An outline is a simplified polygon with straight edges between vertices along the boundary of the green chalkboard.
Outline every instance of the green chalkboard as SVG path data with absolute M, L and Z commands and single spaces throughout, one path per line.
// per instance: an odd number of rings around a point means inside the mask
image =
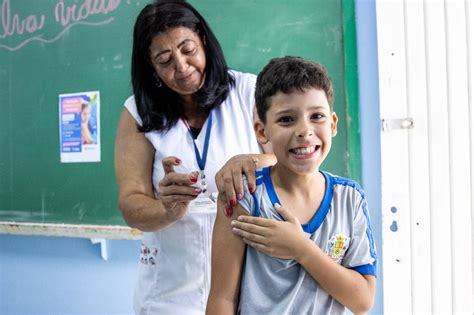
M 130 73 L 131 35 L 136 16 L 147 1 L 138 0 L 2 0 L 0 34 L 0 221 L 107 226 L 125 224 L 117 207 L 117 189 L 114 175 L 113 154 L 116 129 L 124 100 L 131 94 Z M 326 66 L 334 82 L 335 90 L 335 109 L 340 119 L 338 134 L 324 168 L 341 175 L 360 179 L 360 159 L 359 146 L 354 7 L 353 0 L 195 0 L 191 1 L 208 21 L 221 42 L 230 67 L 241 71 L 257 73 L 270 58 L 285 55 L 298 55 L 320 62 Z M 58 95 L 87 91 L 100 91 L 100 119 L 101 161 L 94 163 L 60 163 Z

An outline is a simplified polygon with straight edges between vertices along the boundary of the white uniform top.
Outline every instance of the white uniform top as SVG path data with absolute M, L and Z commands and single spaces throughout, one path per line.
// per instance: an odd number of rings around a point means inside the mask
M 135 293 L 134 307 L 136 314 L 204 314 L 210 287 L 210 264 L 212 231 L 216 213 L 188 213 L 184 217 L 173 224 L 157 232 L 144 233 L 142 243 L 138 282 Z M 254 92 L 256 75 L 231 71 L 235 78 L 236 85 L 230 90 L 229 95 L 223 103 L 212 111 L 213 118 L 206 165 L 204 170 L 208 183 L 208 191 L 217 192 L 214 178 L 217 171 L 234 155 L 245 153 L 259 153 L 260 151 L 253 129 Z M 182 160 L 182 165 L 190 171 L 199 170 L 194 151 L 193 140 L 184 122 L 181 120 L 166 133 L 154 131 L 144 134 L 156 149 L 153 167 L 153 183 L 156 197 L 160 195 L 158 182 L 165 176 L 161 161 L 166 156 L 176 156 Z M 132 95 L 125 103 L 126 107 L 139 124 L 142 124 Z M 196 144 L 202 155 L 208 119 L 197 137 Z
M 325 177 L 326 183 L 325 194 L 320 206 L 313 218 L 306 224 L 302 224 L 302 228 L 309 238 L 337 263 L 363 274 L 376 275 L 376 256 L 365 195 L 361 187 L 354 181 L 322 172 Z M 248 245 L 242 279 L 240 297 L 240 314 L 343 314 L 346 308 L 326 292 L 299 263 L 293 260 L 273 258 L 257 251 Z M 270 166 L 257 173 L 257 188 L 253 194 L 249 193 L 246 181 L 244 183 L 245 191 L 244 198 L 239 201 L 240 205 L 253 216 L 283 220 L 273 205 L 277 203 L 281 204 L 276 194 L 270 175 Z

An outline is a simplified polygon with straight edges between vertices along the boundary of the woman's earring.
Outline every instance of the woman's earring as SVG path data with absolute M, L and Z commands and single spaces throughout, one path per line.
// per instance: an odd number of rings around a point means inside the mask
M 156 87 L 160 88 L 162 85 L 162 83 L 157 73 L 155 71 L 153 74 L 156 80 L 155 85 Z

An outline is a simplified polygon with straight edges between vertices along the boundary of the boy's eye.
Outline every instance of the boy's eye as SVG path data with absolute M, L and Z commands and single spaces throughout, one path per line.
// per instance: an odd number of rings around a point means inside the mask
M 279 123 L 290 123 L 294 120 L 289 116 L 282 116 L 284 117 L 280 117 L 278 120 Z
M 311 119 L 315 120 L 319 120 L 325 117 L 324 115 L 320 113 L 315 113 L 317 114 L 313 114 L 311 117 Z

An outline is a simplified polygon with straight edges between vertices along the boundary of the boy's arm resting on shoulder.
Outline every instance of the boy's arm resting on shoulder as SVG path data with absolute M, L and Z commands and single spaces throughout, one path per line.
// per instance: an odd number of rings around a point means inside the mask
M 285 208 L 275 205 L 278 212 L 284 217 L 286 221 L 278 221 L 264 218 L 242 217 L 234 225 L 235 231 L 234 233 L 244 238 L 245 243 L 270 256 L 285 259 L 293 259 L 303 266 L 316 282 L 330 295 L 355 313 L 364 313 L 371 309 L 374 301 L 375 293 L 375 277 L 370 275 L 362 275 L 335 262 L 315 244 L 313 240 L 306 237 L 297 218 Z
M 352 266 L 367 266 L 372 263 L 376 264 L 376 259 L 375 252 L 372 252 L 371 237 L 367 232 L 370 228 L 370 221 L 367 216 L 366 209 L 367 204 L 363 197 L 358 204 L 353 223 L 354 235 L 351 236 L 355 243 L 349 245 L 347 249 L 341 265 L 336 262 L 317 245 L 310 239 L 305 239 L 298 253 L 295 258 L 325 291 L 342 304 L 356 314 L 368 312 L 373 306 L 375 297 L 376 281 L 376 276 L 369 274 L 362 274 L 346 266 L 350 264 Z M 359 256 L 366 257 L 364 254 L 370 255 L 373 260 L 366 258 L 354 258 Z M 375 265 L 374 268 L 369 268 L 368 273 L 375 272 Z
M 367 204 L 363 197 L 356 207 L 356 212 L 353 223 L 354 234 L 352 238 L 355 243 L 351 244 L 347 250 L 343 259 L 343 265 L 338 264 L 313 242 L 308 239 L 299 255 L 296 259 L 318 283 L 330 295 L 355 313 L 367 313 L 373 306 L 375 297 L 376 277 L 370 274 L 362 274 L 344 265 L 358 266 L 359 264 L 365 266 L 372 263 L 376 263 L 375 252 L 372 254 L 371 241 L 371 237 L 367 232 L 370 228 L 370 221 L 367 216 L 366 209 Z M 354 258 L 369 253 L 373 260 Z M 375 272 L 375 266 L 373 270 L 367 270 L 370 272 Z
M 143 133 L 138 132 L 136 122 L 127 109 L 124 109 L 119 123 L 115 147 L 115 171 L 119 190 L 118 197 L 118 204 L 125 220 L 129 226 L 145 231 L 155 231 L 171 223 L 160 200 L 155 199 L 153 190 L 152 179 L 152 171 L 154 156 L 154 149 L 150 142 L 146 139 Z
M 325 291 L 341 303 L 350 309 L 353 313 L 364 313 L 369 311 L 373 305 L 375 296 L 376 278 L 372 275 L 363 275 L 351 269 L 345 267 L 336 263 L 313 242 L 309 238 L 303 247 L 302 255 L 296 259 L 305 269 L 318 283 Z
M 218 209 L 213 232 L 212 245 L 212 260 L 211 287 L 207 305 L 206 314 L 210 315 L 214 314 L 218 315 L 225 314 L 235 314 L 239 303 L 239 298 L 242 270 L 246 246 L 240 237 L 234 235 L 232 232 L 231 220 L 235 220 L 240 215 L 247 215 L 249 214 L 238 205 L 231 218 L 225 216 L 222 209 Z

